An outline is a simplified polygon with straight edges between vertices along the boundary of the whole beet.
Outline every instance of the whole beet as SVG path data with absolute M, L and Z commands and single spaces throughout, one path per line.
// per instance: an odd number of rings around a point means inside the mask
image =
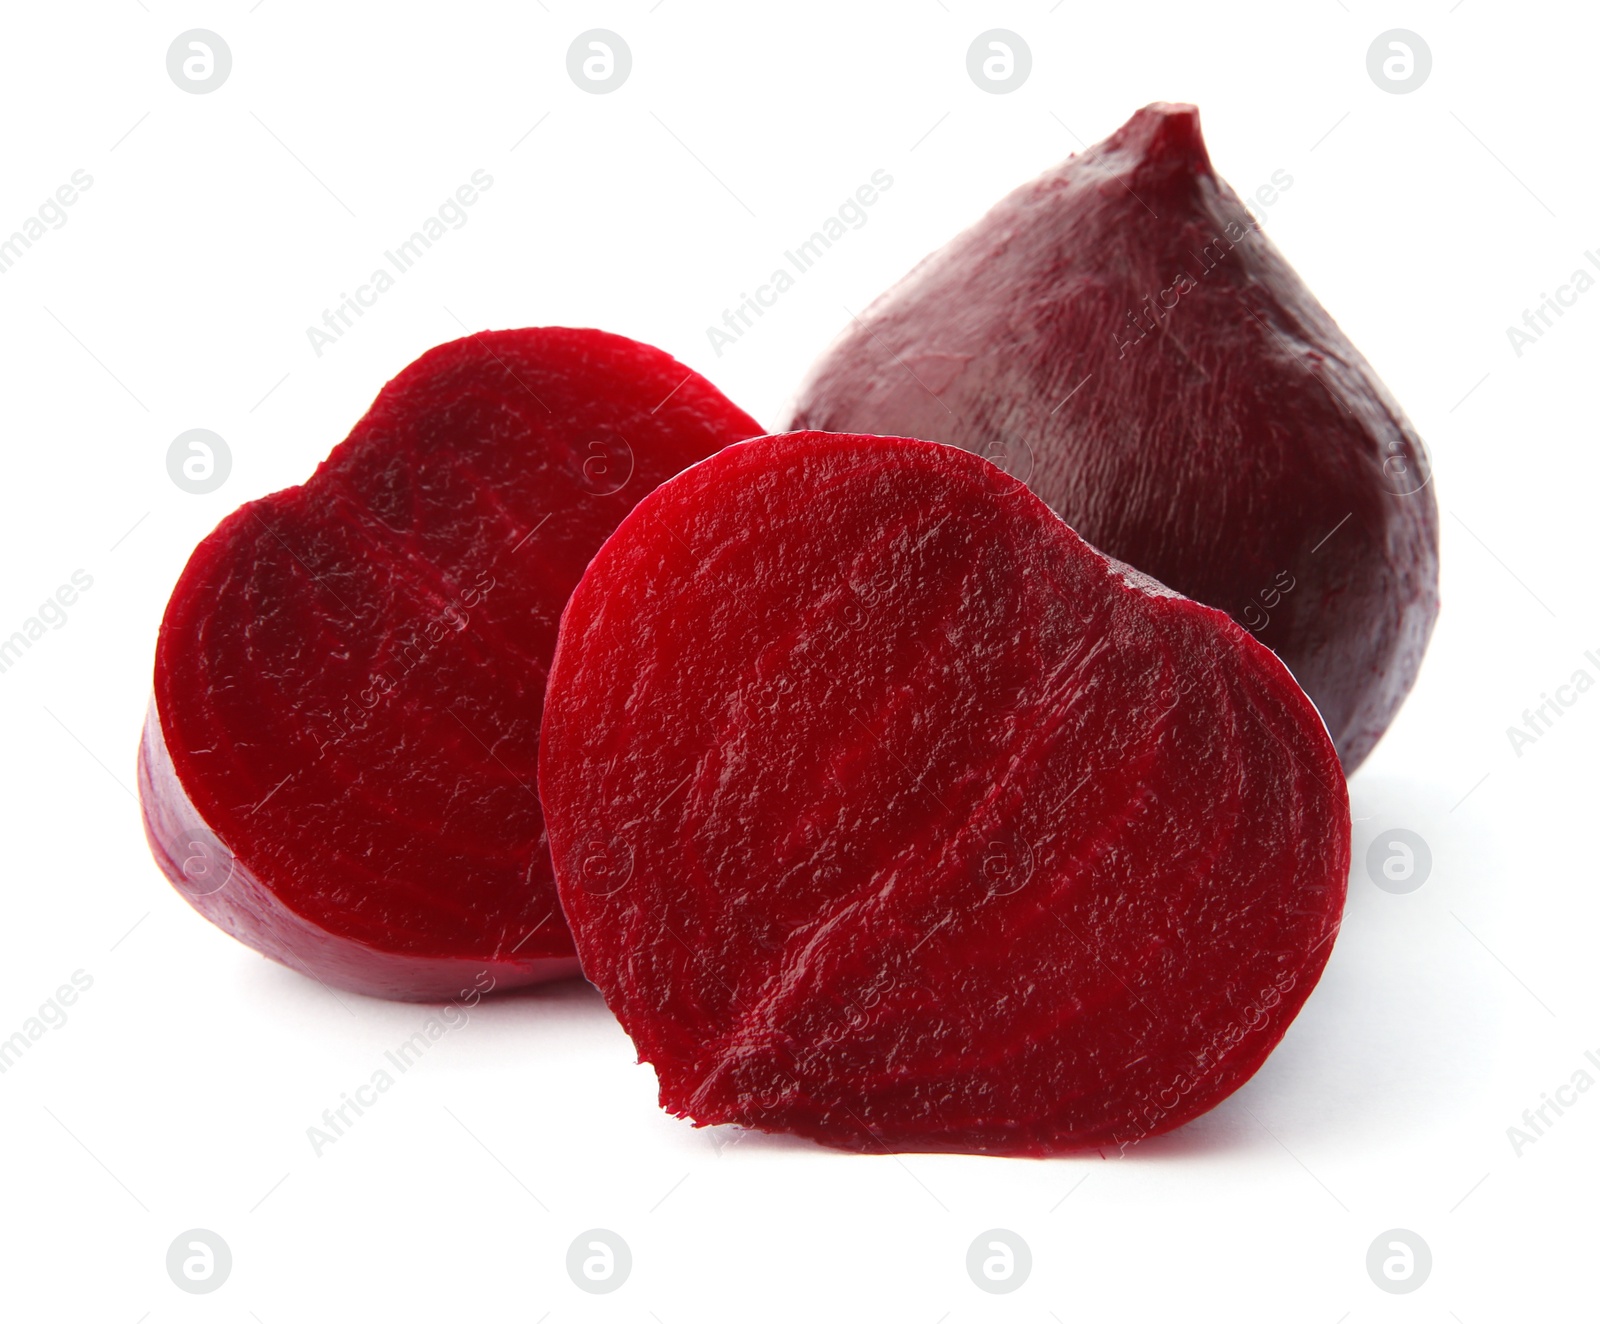
M 1378 742 L 1415 679 L 1438 609 L 1437 512 L 1424 445 L 1394 399 L 1210 164 L 1194 106 L 1157 104 L 1141 110 L 1111 137 L 1014 192 L 878 300 L 814 365 L 785 427 L 920 437 L 983 453 L 1029 485 L 1090 543 L 1193 598 L 1226 611 L 1276 651 L 1318 707 L 1348 775 Z

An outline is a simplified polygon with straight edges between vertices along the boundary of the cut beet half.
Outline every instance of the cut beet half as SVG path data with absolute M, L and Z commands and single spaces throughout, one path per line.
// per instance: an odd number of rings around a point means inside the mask
M 593 330 L 533 329 L 482 333 L 430 350 L 386 386 L 370 410 L 307 483 L 241 506 L 196 548 L 173 592 L 161 628 L 138 773 L 147 835 L 161 869 L 198 911 L 248 945 L 329 985 L 400 999 L 451 998 L 470 988 L 510 988 L 577 971 L 573 947 L 557 902 L 536 789 L 538 735 L 545 683 L 561 609 L 592 554 L 642 495 L 686 466 L 761 428 L 698 375 L 655 348 Z
M 1035 496 L 984 459 L 943 444 L 799 432 L 730 446 L 647 496 L 597 554 L 567 606 L 547 692 L 539 774 L 560 895 L 584 966 L 658 1076 L 663 1107 L 695 1121 L 790 1131 L 845 1148 L 1043 1154 L 1140 1140 L 1204 1113 L 1250 1077 L 1279 1040 L 1321 974 L 1341 915 L 1350 851 L 1348 800 L 1337 756 L 1316 711 L 1275 656 L 1222 613 L 1180 597 L 1090 548 Z

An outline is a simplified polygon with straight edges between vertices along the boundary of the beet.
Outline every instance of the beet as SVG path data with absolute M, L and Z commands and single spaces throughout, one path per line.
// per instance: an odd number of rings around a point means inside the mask
M 796 1132 L 843 1148 L 1039 1154 L 1137 1141 L 1203 1113 L 1249 1078 L 1280 1038 L 1320 975 L 1341 915 L 1350 851 L 1348 799 L 1335 752 L 1316 711 L 1275 656 L 1222 613 L 1187 600 L 1092 549 L 1028 490 L 985 460 L 953 447 L 909 440 L 799 433 L 732 445 L 646 496 L 599 551 L 566 607 L 546 699 L 539 772 L 560 896 L 584 967 L 658 1076 L 663 1108 L 696 1121 Z
M 199 912 L 253 948 L 332 985 L 399 999 L 451 998 L 467 988 L 509 988 L 577 971 L 573 946 L 558 906 L 535 785 L 543 690 L 561 609 L 590 557 L 640 496 L 684 467 L 761 428 L 699 376 L 657 349 L 593 330 L 535 329 L 483 333 L 432 349 L 398 375 L 308 482 L 241 506 L 198 546 L 181 575 L 163 618 L 138 773 L 147 835 L 161 869 Z
M 1210 164 L 1193 106 L 1157 104 L 1139 112 L 1112 137 L 1021 188 L 878 300 L 819 361 L 800 391 L 789 427 L 913 436 L 952 443 L 987 456 L 1027 482 L 1087 541 L 1191 597 L 1224 610 L 1276 651 L 1319 707 L 1348 773 L 1359 765 L 1386 729 L 1416 676 L 1438 609 L 1437 513 L 1423 444 L 1393 398 Z

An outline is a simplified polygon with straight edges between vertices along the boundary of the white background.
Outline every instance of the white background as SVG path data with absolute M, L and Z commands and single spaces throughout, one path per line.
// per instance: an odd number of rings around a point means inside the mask
M 0 636 L 18 628 L 78 568 L 94 585 L 0 681 L 6 862 L 0 945 L 0 1037 L 20 1028 L 76 969 L 94 985 L 0 1080 L 0 1315 L 17 1320 L 758 1320 L 1512 1320 L 1593 1317 L 1600 1088 L 1516 1154 L 1506 1130 L 1598 1052 L 1595 744 L 1600 692 L 1589 693 L 1518 757 L 1505 730 L 1596 652 L 1594 375 L 1600 291 L 1586 296 L 1519 358 L 1505 330 L 1600 248 L 1591 91 L 1600 30 L 1587 8 L 1476 1 L 1109 5 L 915 0 L 770 6 L 696 1 L 354 4 L 105 2 L 5 6 L 0 72 L 5 148 L 0 235 L 83 168 L 94 185 L 0 281 L 5 480 L 0 493 Z M 662 345 L 768 423 L 846 317 L 1007 192 L 1156 99 L 1196 101 L 1218 170 L 1243 193 L 1288 170 L 1265 227 L 1400 398 L 1432 449 L 1442 521 L 1444 610 L 1417 691 L 1350 789 L 1358 821 L 1348 919 L 1322 984 L 1258 1078 L 1208 1116 L 1122 1160 L 856 1157 L 758 1135 L 723 1145 L 655 1108 L 653 1079 L 591 989 L 574 984 L 480 1008 L 319 1158 L 305 1132 L 419 1026 L 425 1010 L 330 993 L 231 942 L 187 908 L 148 859 L 131 790 L 156 625 L 191 547 L 236 504 L 305 478 L 391 375 L 428 346 L 486 326 L 594 325 Z M 749 334 L 718 357 L 705 331 L 880 167 L 895 180 L 876 206 Z M 494 187 L 338 344 L 316 357 L 305 331 L 479 167 Z M 164 1271 L 168 1243 L 193 1226 L 218 1231 L 233 1249 L 233 1276 L 210 1296 L 181 1294 Z M 1434 856 L 1430 880 L 1408 896 L 1379 891 L 1361 863 L 1373 835 L 1395 826 L 1421 833 Z M 563 1267 L 572 1237 L 598 1225 L 627 1238 L 635 1269 L 614 1295 L 581 1294 Z M 1011 95 L 986 94 L 967 77 L 966 47 L 989 27 L 1014 28 L 1033 49 L 1032 77 Z M 965 1276 L 967 1245 L 991 1226 L 1026 1237 L 1035 1269 L 1013 1295 L 985 1296 Z M 165 70 L 171 40 L 193 26 L 220 32 L 234 53 L 230 79 L 208 96 L 179 91 Z M 1372 1239 L 1397 1226 L 1427 1239 L 1435 1267 L 1413 1295 L 1380 1293 L 1363 1266 Z M 1420 91 L 1392 96 L 1367 77 L 1368 44 L 1394 26 L 1423 34 L 1435 65 Z M 194 426 L 226 438 L 234 470 L 215 494 L 188 495 L 167 478 L 167 445 Z M 594 26 L 623 34 L 635 63 L 621 90 L 592 96 L 567 77 L 568 44 Z

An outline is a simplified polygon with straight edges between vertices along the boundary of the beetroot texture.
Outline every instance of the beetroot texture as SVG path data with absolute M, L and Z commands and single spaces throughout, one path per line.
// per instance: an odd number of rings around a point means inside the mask
M 790 427 L 905 435 L 949 442 L 990 457 L 1027 482 L 1089 542 L 1193 598 L 1225 610 L 1277 652 L 1322 712 L 1347 772 L 1359 765 L 1388 726 L 1416 676 L 1437 612 L 1437 512 L 1422 443 L 1395 400 L 1210 165 L 1193 106 L 1155 105 L 1140 111 L 1110 138 L 1018 190 L 878 300 L 819 361 L 800 390 Z
M 1349 856 L 1349 809 L 1338 760 L 1318 715 L 1278 660 L 1223 614 L 1181 598 L 1091 549 L 1031 493 L 981 457 L 922 441 L 800 433 L 733 445 L 646 496 L 595 557 L 566 608 L 546 702 L 539 771 L 560 895 L 584 966 L 659 1077 L 662 1107 L 697 1121 L 793 1131 L 842 1148 L 1040 1154 L 1140 1140 L 1203 1113 L 1250 1077 L 1282 1035 L 1321 973 L 1341 914 Z
M 657 349 L 593 330 L 538 329 L 483 333 L 430 350 L 386 386 L 368 413 L 307 483 L 241 506 L 198 546 L 180 577 L 162 623 L 139 775 L 147 834 L 161 869 L 198 911 L 251 947 L 329 984 L 397 998 L 446 998 L 489 981 L 501 989 L 577 971 L 572 943 L 558 906 L 535 785 L 543 689 L 561 609 L 589 558 L 641 495 L 685 466 L 761 429 L 701 378 Z

